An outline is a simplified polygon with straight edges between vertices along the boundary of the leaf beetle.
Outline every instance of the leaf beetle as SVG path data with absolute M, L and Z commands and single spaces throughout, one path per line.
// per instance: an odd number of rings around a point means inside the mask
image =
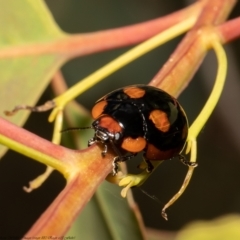
M 105 156 L 110 145 L 116 154 L 116 156 L 113 161 L 113 175 L 116 175 L 118 171 L 118 163 L 130 159 L 140 152 L 143 152 L 144 159 L 147 164 L 147 171 L 151 173 L 153 166 L 150 161 L 165 160 L 178 156 L 184 163 L 188 165 L 188 163 L 180 154 L 186 142 L 188 134 L 188 123 L 186 115 L 183 109 L 177 100 L 166 92 L 155 87 L 146 85 L 133 85 L 118 89 L 109 93 L 97 101 L 92 109 L 92 115 L 94 119 L 92 127 L 95 131 L 93 138 L 88 141 L 89 146 L 95 143 L 102 143 L 104 148 L 101 155 Z

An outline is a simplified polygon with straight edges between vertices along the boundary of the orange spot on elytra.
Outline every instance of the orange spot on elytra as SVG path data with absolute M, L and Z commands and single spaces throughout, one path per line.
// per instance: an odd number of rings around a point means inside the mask
M 118 122 L 111 117 L 106 115 L 106 116 L 101 117 L 99 120 L 99 125 L 104 128 L 108 129 L 109 132 L 114 133 L 121 132 L 122 130 L 122 129 Z
M 121 146 L 122 148 L 130 152 L 135 153 L 142 151 L 146 146 L 147 142 L 146 141 L 143 137 L 139 137 L 135 139 L 130 137 L 128 137 L 124 139 Z
M 97 103 L 96 103 L 94 107 L 92 109 L 92 117 L 95 119 L 100 116 L 103 112 L 106 105 L 107 105 L 107 101 L 101 101 Z
M 149 118 L 154 124 L 156 128 L 163 132 L 167 132 L 168 131 L 170 127 L 170 123 L 169 121 L 166 113 L 160 110 L 153 110 L 150 114 Z
M 145 94 L 145 90 L 141 89 L 142 88 L 133 87 L 129 87 L 123 90 L 125 94 L 126 94 L 131 98 L 140 98 L 144 96 Z

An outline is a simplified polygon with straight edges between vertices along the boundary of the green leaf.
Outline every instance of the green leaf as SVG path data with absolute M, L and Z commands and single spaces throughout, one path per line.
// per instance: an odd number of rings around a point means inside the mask
M 27 104 L 28 105 L 35 105 L 44 90 L 49 83 L 51 78 L 66 58 L 56 52 L 47 51 L 43 52 L 36 52 L 39 48 L 39 46 L 43 46 L 47 44 L 52 43 L 66 36 L 57 26 L 43 1 L 39 0 L 24 0 L 20 1 L 12 0 L 0 0 L 1 5 L 0 12 L 0 71 L 1 75 L 0 86 L 1 91 L 0 98 L 0 116 L 18 125 L 22 125 L 30 113 L 26 111 L 21 111 L 10 118 L 5 116 L 3 112 L 6 110 L 11 110 L 17 105 Z M 0 145 L 0 155 L 4 153 L 5 148 Z

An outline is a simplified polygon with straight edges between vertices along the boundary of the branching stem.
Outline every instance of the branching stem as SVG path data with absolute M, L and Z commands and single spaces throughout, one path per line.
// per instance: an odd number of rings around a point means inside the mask
M 104 78 L 136 59 L 166 42 L 183 33 L 192 27 L 195 22 L 196 18 L 195 17 L 191 17 L 178 24 L 159 34 L 142 43 L 130 50 L 120 56 L 85 78 L 80 81 L 63 94 L 58 97 L 54 99 L 57 107 L 54 109 L 49 117 L 50 122 L 54 120 L 58 111 L 62 109 L 67 103 L 75 98 L 93 86 Z

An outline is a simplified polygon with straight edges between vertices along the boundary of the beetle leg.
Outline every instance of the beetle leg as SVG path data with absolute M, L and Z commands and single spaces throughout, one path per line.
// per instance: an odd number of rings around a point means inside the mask
M 102 155 L 104 158 L 107 153 L 108 149 L 107 144 L 104 144 L 104 148 L 101 154 L 102 154 Z
M 115 176 L 118 172 L 119 166 L 118 168 L 119 157 L 118 156 L 114 158 L 112 163 L 113 167 L 112 171 L 112 175 Z
M 102 155 L 104 158 L 107 153 L 108 149 L 107 144 L 103 143 L 104 144 L 104 148 L 101 154 L 102 154 Z M 92 137 L 89 141 L 88 139 L 88 147 L 92 145 L 97 142 L 99 141 L 97 141 L 93 138 Z
M 199 165 L 195 162 L 192 162 L 188 160 L 186 160 L 186 159 L 183 155 L 179 154 L 179 156 L 178 156 L 180 161 L 185 165 L 189 167 L 189 166 L 193 167 L 197 167 Z
M 117 174 L 118 170 L 118 163 L 121 162 L 127 161 L 134 157 L 137 154 L 133 154 L 133 153 L 129 155 L 123 156 L 121 153 L 112 141 L 110 141 L 113 151 L 115 152 L 117 156 L 113 159 L 113 168 L 112 173 L 113 171 L 113 176 Z
M 149 159 L 147 159 L 144 155 L 143 158 L 145 162 L 147 165 L 146 171 L 147 173 L 151 173 L 153 171 L 154 167 L 152 163 L 151 163 Z
M 119 156 L 119 158 L 118 162 L 123 162 L 127 161 L 131 159 L 135 156 L 137 155 L 135 154 L 131 154 L 129 155 L 123 156 Z
M 120 156 L 122 155 L 116 156 L 113 160 L 113 164 L 112 162 L 113 168 L 112 172 L 113 174 L 114 177 L 117 173 L 118 171 L 119 166 L 118 168 L 118 163 L 121 162 L 127 161 L 134 157 L 136 154 L 130 154 L 132 155 Z
M 95 143 L 95 139 L 94 138 L 90 138 L 92 139 L 88 140 L 88 147 L 94 144 Z

